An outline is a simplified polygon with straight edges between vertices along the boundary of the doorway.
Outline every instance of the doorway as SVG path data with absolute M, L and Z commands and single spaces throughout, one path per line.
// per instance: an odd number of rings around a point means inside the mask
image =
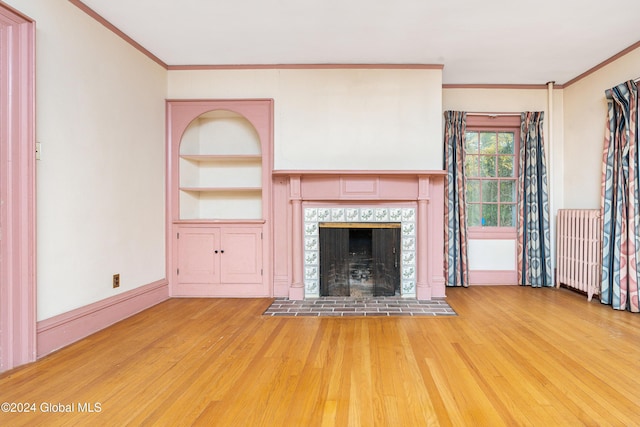
M 36 328 L 35 197 L 35 133 L 34 104 L 35 22 L 5 4 L 0 4 L 0 247 L 0 372 L 36 360 Z

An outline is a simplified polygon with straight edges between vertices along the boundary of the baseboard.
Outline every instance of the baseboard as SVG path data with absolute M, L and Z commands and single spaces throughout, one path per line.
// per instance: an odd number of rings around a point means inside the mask
M 514 270 L 471 270 L 469 273 L 469 285 L 513 285 L 517 284 L 517 272 Z
M 37 358 L 40 358 L 52 352 L 88 336 L 96 332 L 148 308 L 168 299 L 169 295 L 168 282 L 163 279 L 77 309 L 37 322 Z
M 289 284 L 290 280 L 288 276 L 281 276 L 275 275 L 273 283 L 273 297 L 289 297 Z

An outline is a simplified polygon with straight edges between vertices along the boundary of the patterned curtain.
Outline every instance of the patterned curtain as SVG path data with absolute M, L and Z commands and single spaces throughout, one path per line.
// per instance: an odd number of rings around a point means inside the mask
M 447 172 L 447 178 L 445 182 L 445 222 L 447 226 L 445 232 L 444 262 L 446 282 L 446 286 L 468 286 L 467 228 L 466 221 L 464 167 L 464 150 L 466 123 L 466 112 L 445 111 L 445 132 L 444 136 L 445 168 Z
M 610 305 L 615 309 L 639 312 L 638 252 L 640 248 L 640 231 L 638 159 L 638 98 L 637 87 L 634 81 L 628 81 L 606 91 L 608 102 L 608 115 L 604 143 L 601 210 L 602 218 L 602 277 L 600 298 L 602 303 Z
M 551 272 L 550 225 L 549 201 L 547 182 L 546 159 L 544 150 L 543 127 L 543 112 L 526 112 L 521 114 L 521 137 L 518 180 L 517 249 L 517 264 L 518 284 L 536 287 L 553 287 Z

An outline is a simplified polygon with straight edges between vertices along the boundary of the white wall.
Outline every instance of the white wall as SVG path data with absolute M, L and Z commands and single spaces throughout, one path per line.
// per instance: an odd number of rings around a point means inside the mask
M 6 0 L 8 4 L 35 19 L 37 32 L 36 113 L 36 138 L 42 145 L 42 159 L 37 164 L 37 319 L 42 320 L 164 278 L 165 274 L 164 209 L 164 99 L 166 94 L 167 72 L 66 0 Z M 118 273 L 121 277 L 121 288 L 112 289 L 112 275 Z
M 468 243 L 469 263 L 468 267 L 470 271 L 512 271 L 516 270 L 516 257 L 515 240 L 508 240 L 504 239 L 498 240 L 490 240 L 470 239 Z
M 206 70 L 169 72 L 168 96 L 175 99 L 196 98 L 273 98 L 275 111 L 274 169 L 417 169 L 442 170 L 442 141 L 441 98 L 442 71 L 437 69 L 282 69 L 278 70 Z
M 38 301 L 38 321 L 152 282 L 165 277 L 164 204 L 164 98 L 275 98 L 275 169 L 442 169 L 442 110 L 518 112 L 547 109 L 547 90 L 515 89 L 441 89 L 442 70 L 354 69 L 310 69 L 165 71 L 66 0 L 5 0 L 9 5 L 32 17 L 37 22 L 37 140 L 42 143 L 42 159 L 37 163 Z M 602 146 L 606 108 L 604 90 L 640 74 L 640 48 L 570 86 L 554 92 L 553 149 L 550 153 L 552 204 L 553 211 L 562 208 L 595 208 L 599 207 Z M 491 248 L 506 248 L 500 242 L 473 242 L 470 263 L 480 269 L 490 267 L 479 254 Z M 121 275 L 121 288 L 112 290 L 110 277 L 117 272 Z
M 626 81 L 640 77 L 640 47 L 564 89 L 565 156 L 564 160 L 565 178 L 564 204 L 565 208 L 596 209 L 600 208 L 602 161 L 607 105 L 605 94 L 606 90 Z
M 562 207 L 563 187 L 563 125 L 562 121 L 563 95 L 561 90 L 553 90 L 553 115 L 549 117 L 548 106 L 548 89 L 495 89 L 465 88 L 461 89 L 447 88 L 443 90 L 443 111 L 452 110 L 472 112 L 489 112 L 520 113 L 526 111 L 545 111 L 544 131 L 549 170 L 549 184 L 552 200 L 551 206 L 552 214 L 552 248 L 555 241 L 555 212 Z M 515 267 L 515 245 L 509 242 L 494 240 L 470 240 L 468 251 L 470 270 L 495 270 L 506 269 L 510 266 Z M 550 117 L 553 125 L 552 133 L 549 132 Z M 489 262 L 487 258 L 488 253 L 494 261 Z

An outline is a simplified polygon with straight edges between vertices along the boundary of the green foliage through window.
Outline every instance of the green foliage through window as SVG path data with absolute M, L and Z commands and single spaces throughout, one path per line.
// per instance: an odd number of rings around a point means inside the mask
M 502 131 L 467 131 L 465 137 L 465 163 L 467 218 L 468 226 L 515 227 L 516 205 L 516 178 L 515 174 L 516 150 L 515 132 Z

